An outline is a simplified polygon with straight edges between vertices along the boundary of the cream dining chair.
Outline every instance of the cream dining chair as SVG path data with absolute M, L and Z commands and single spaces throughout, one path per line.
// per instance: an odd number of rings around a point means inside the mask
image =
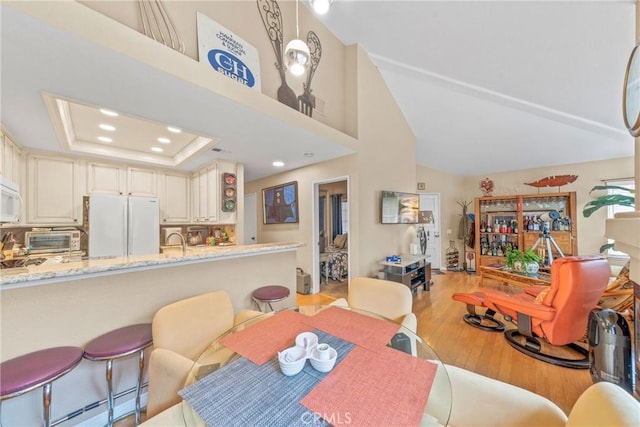
M 225 291 L 216 291 L 181 300 L 163 307 L 156 312 L 152 322 L 152 331 L 154 348 L 150 355 L 147 412 L 147 419 L 182 401 L 177 391 L 183 388 L 194 362 L 208 345 L 228 329 L 263 313 L 251 310 L 242 310 L 235 316 L 230 298 Z M 207 362 L 215 363 L 213 359 Z
M 333 302 L 332 305 L 347 307 L 368 311 L 378 314 L 400 324 L 415 333 L 417 329 L 417 319 L 412 310 L 413 299 L 411 290 L 406 285 L 391 281 L 379 279 L 363 277 L 355 277 L 350 281 L 347 299 L 342 298 Z

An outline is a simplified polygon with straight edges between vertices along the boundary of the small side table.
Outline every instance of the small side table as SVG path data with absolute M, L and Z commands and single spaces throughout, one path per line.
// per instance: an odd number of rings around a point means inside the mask
M 431 280 L 431 263 L 427 262 L 425 256 L 415 255 L 401 255 L 401 261 L 397 262 L 380 261 L 379 263 L 383 266 L 383 270 L 385 274 L 385 279 L 405 284 L 413 291 L 422 285 L 424 291 L 429 291 Z

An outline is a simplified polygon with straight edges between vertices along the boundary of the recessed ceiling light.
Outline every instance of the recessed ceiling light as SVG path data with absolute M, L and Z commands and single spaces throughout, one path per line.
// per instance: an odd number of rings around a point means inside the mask
M 274 161 L 272 164 L 273 166 L 278 167 L 282 167 L 284 166 L 284 162 L 280 161 Z
M 105 109 L 100 109 L 100 112 L 105 115 L 112 117 L 117 117 L 119 114 L 117 112 Z
M 117 129 L 113 126 L 108 124 L 100 124 L 99 127 L 100 129 L 108 131 L 114 131 Z
M 180 133 L 182 132 L 181 129 L 175 127 L 169 126 L 168 125 L 167 130 L 173 133 Z
M 98 140 L 102 142 L 109 143 L 113 141 L 112 138 L 101 136 L 100 137 L 99 135 Z
M 163 152 L 164 150 L 162 148 L 158 147 L 152 147 L 151 150 L 155 152 Z
M 172 141 L 168 138 L 164 137 L 160 137 L 156 139 L 158 140 L 157 141 L 161 143 L 168 144 Z

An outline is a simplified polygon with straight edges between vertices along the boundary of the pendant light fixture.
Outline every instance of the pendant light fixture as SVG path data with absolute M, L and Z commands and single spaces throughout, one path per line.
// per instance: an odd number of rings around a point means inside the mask
M 293 75 L 300 76 L 305 72 L 310 60 L 310 52 L 308 47 L 305 42 L 299 39 L 299 25 L 298 21 L 299 17 L 298 10 L 298 0 L 296 0 L 296 39 L 292 40 L 287 44 L 284 55 L 285 66 Z
M 310 0 L 310 4 L 315 12 L 316 13 L 320 15 L 323 15 L 327 13 L 331 6 L 334 0 Z

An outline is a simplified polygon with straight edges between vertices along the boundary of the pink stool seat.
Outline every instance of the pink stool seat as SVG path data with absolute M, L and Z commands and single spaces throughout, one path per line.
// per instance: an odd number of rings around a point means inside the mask
M 0 364 L 0 398 L 12 397 L 27 392 L 50 382 L 67 373 L 80 363 L 84 352 L 80 347 L 64 346 L 37 351 L 8 360 Z
M 126 356 L 134 353 L 148 346 L 152 343 L 152 332 L 150 323 L 132 325 L 113 330 L 95 338 L 87 344 L 84 350 L 85 358 L 92 360 L 100 360 L 109 359 Z
M 283 286 L 277 285 L 271 285 L 258 288 L 253 292 L 252 296 L 258 307 L 260 309 L 260 302 L 266 303 L 273 312 L 273 307 L 271 306 L 271 302 L 275 302 L 283 300 L 289 296 L 290 292 L 288 288 Z
M 289 289 L 283 286 L 271 285 L 272 286 L 267 286 L 256 289 L 253 293 L 253 297 L 261 301 L 268 301 L 273 302 L 281 300 L 289 296 L 290 292 Z

